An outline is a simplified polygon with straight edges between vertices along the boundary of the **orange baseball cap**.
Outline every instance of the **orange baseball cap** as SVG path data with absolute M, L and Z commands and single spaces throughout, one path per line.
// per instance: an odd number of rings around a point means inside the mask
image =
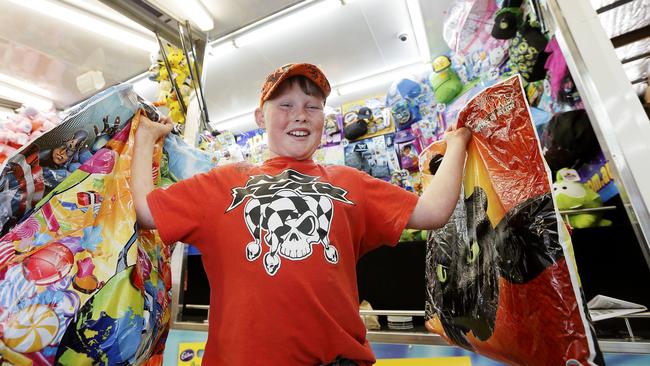
M 260 108 L 262 108 L 264 102 L 268 100 L 276 89 L 283 81 L 292 76 L 301 75 L 306 77 L 316 84 L 327 98 L 332 90 L 329 82 L 323 72 L 316 65 L 305 63 L 290 63 L 292 64 L 287 64 L 277 69 L 268 75 L 261 89 Z

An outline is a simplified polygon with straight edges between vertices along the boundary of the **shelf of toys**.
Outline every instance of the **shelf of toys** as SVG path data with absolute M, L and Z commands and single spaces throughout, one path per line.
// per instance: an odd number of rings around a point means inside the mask
M 418 169 L 418 154 L 431 143 L 442 138 L 447 125 L 454 124 L 458 113 L 471 97 L 486 87 L 517 73 L 522 76 L 532 115 L 553 175 L 572 182 L 582 194 L 559 209 L 593 208 L 618 195 L 608 163 L 604 157 L 556 40 L 542 31 L 535 6 L 529 1 L 509 0 L 498 2 L 490 0 L 455 1 L 443 26 L 443 35 L 450 49 L 448 53 L 434 58 L 432 72 L 408 76 L 394 81 L 385 93 L 327 108 L 321 148 L 315 153 L 314 159 L 321 164 L 339 164 L 353 167 L 417 193 L 421 193 L 422 186 Z M 254 130 L 229 138 L 220 137 L 215 145 L 211 136 L 204 136 L 204 146 L 223 158 L 222 163 L 243 159 L 257 164 L 265 160 L 267 139 L 264 130 Z M 413 240 L 419 233 L 407 233 L 403 239 Z M 590 225 L 603 225 L 607 220 L 592 220 Z M 562 169 L 564 175 L 556 175 Z

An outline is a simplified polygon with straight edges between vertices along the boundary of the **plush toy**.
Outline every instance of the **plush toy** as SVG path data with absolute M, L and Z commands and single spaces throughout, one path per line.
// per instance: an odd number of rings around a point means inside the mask
M 178 87 L 181 94 L 182 99 L 187 107 L 191 90 L 190 83 L 190 73 L 187 61 L 182 51 L 175 47 L 167 45 L 166 52 L 172 74 L 171 79 L 161 54 L 158 57 L 149 69 L 150 79 L 159 82 L 159 88 L 158 101 L 154 103 L 157 106 L 166 106 L 169 110 L 169 114 L 174 121 L 181 124 L 185 123 L 185 118 L 179 101 L 171 81 L 173 79 Z
M 448 57 L 444 56 L 438 56 L 433 62 L 434 73 L 431 76 L 430 80 L 437 103 L 449 103 L 461 92 L 463 85 L 455 71 L 450 67 L 451 63 Z
M 0 163 L 13 154 L 18 149 L 29 142 L 57 125 L 60 121 L 55 111 L 40 111 L 32 107 L 21 107 L 16 111 L 17 113 L 4 120 L 0 120 Z
M 602 206 L 602 201 L 600 195 L 579 182 L 580 177 L 575 170 L 563 168 L 557 172 L 556 181 L 553 185 L 553 193 L 559 210 L 570 210 L 586 208 L 596 208 Z M 583 228 L 601 226 L 609 226 L 613 223 L 610 220 L 602 219 L 599 212 L 590 213 L 584 213 L 569 215 L 568 216 L 570 226 L 574 228 Z

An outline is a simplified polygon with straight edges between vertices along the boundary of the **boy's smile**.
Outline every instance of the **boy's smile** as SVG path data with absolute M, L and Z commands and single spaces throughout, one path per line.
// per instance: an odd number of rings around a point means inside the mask
M 272 99 L 267 101 L 262 110 L 256 109 L 256 119 L 259 126 L 266 129 L 269 141 L 270 157 L 286 156 L 301 160 L 310 159 L 320 144 L 324 124 L 323 99 L 318 97 L 305 94 L 297 83 L 292 83 Z

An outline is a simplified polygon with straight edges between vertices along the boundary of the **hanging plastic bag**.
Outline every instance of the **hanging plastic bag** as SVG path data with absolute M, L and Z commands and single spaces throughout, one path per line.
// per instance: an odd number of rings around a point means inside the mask
M 508 41 L 493 38 L 491 32 L 494 25 L 494 15 L 498 8 L 494 0 L 456 0 L 449 8 L 446 13 L 443 28 L 443 37 L 452 51 L 454 68 L 464 83 L 490 73 L 490 71 L 498 68 L 505 60 L 508 53 Z
M 447 338 L 451 343 L 512 365 L 604 365 L 579 284 L 579 280 L 572 256 L 570 239 L 554 205 L 550 189 L 550 174 L 544 163 L 520 80 L 515 76 L 486 89 L 474 97 L 459 114 L 458 125 L 468 127 L 473 133 L 469 146 L 462 196 L 449 223 L 431 234 L 428 244 L 426 273 L 427 283 L 426 318 L 429 329 Z M 429 180 L 445 151 L 444 140 L 429 146 L 420 156 L 420 169 Z
M 34 212 L 0 239 L 0 296 L 0 359 L 10 365 L 141 365 L 153 357 L 160 360 L 169 326 L 171 297 L 170 247 L 164 245 L 153 231 L 138 230 L 129 185 L 134 133 L 141 115 L 139 111 L 129 123 L 91 157 L 35 205 Z M 154 152 L 154 174 L 158 173 L 161 147 L 158 143 Z

